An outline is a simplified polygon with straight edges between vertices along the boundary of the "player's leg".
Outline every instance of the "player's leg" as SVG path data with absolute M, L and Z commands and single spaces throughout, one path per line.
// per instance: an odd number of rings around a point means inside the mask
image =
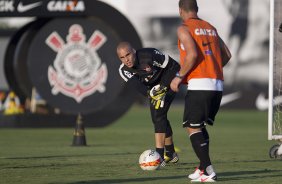
M 200 161 L 200 165 L 196 168 L 195 172 L 191 174 L 188 176 L 191 180 L 193 182 L 211 182 L 216 180 L 217 178 L 216 174 L 211 163 L 211 161 L 209 155 L 209 148 L 207 143 L 203 135 L 202 130 L 201 128 L 197 129 L 195 129 L 187 128 L 188 134 L 189 132 L 190 139 L 193 149 Z
M 170 123 L 170 121 L 167 121 L 166 137 L 165 140 L 165 160 L 168 164 L 168 162 L 175 163 L 177 163 L 179 160 L 179 158 L 175 150 L 173 139 L 173 132 Z M 165 110 L 165 114 L 167 114 L 173 100 L 174 100 L 176 93 L 171 90 L 169 90 L 166 95 L 165 103 L 164 106 Z
M 162 110 L 162 108 L 158 109 L 159 110 L 155 109 L 154 105 L 150 104 L 150 109 L 152 121 L 154 125 L 155 140 L 155 144 L 156 150 L 160 155 L 163 161 L 164 159 L 164 150 L 165 140 L 166 130 L 166 126 L 163 126 L 163 124 L 160 120 L 164 118 L 165 117 L 160 117 L 158 112 Z
M 156 150 L 161 156 L 163 160 L 164 158 L 165 141 L 167 140 L 167 142 L 166 146 L 168 146 L 170 150 L 171 147 L 174 152 L 175 152 L 172 138 L 172 132 L 170 124 L 167 118 L 167 113 L 169 109 L 171 103 L 175 95 L 176 94 L 171 91 L 169 91 L 166 96 L 165 102 L 163 108 L 155 109 L 153 105 L 151 103 L 150 105 L 151 117 L 154 124 L 155 134 Z
M 208 117 L 208 104 L 210 104 L 210 99 L 212 96 L 209 91 L 187 91 L 185 99 L 185 106 L 183 123 L 183 127 L 186 128 L 188 134 L 194 151 L 198 158 L 200 162 L 200 164 L 196 170 L 193 174 L 189 175 L 189 178 L 193 181 L 198 179 L 202 176 L 207 176 L 205 177 L 212 181 L 216 180 L 216 175 L 213 169 L 209 155 L 209 147 L 205 137 L 209 134 L 204 135 L 203 131 L 207 130 L 202 128 L 205 126 L 205 121 Z
M 202 127 L 201 131 L 202 131 L 204 138 L 205 141 L 207 145 L 208 152 L 209 154 L 209 145 L 210 141 L 209 138 L 209 134 L 206 128 L 206 126 L 205 126 L 203 127 Z
M 214 123 L 215 117 L 219 109 L 221 100 L 222 98 L 222 92 L 220 91 L 212 91 L 208 92 L 203 92 L 208 94 L 207 95 L 203 95 L 207 97 L 205 101 L 207 102 L 204 105 L 206 110 L 205 114 L 207 114 L 207 116 L 205 120 L 205 124 L 213 125 Z M 217 176 L 214 170 L 212 165 L 207 164 L 205 167 L 207 168 L 202 171 L 201 171 L 198 169 L 196 169 L 196 170 L 193 174 L 189 175 L 189 178 L 195 177 L 190 181 L 192 182 L 213 182 L 217 180 Z M 206 140 L 207 146 L 207 152 L 209 155 L 209 137 L 208 132 L 206 128 L 206 126 L 204 126 L 201 130 L 203 133 L 204 139 Z M 200 175 L 200 177 L 196 178 L 196 177 Z
M 173 140 L 173 135 L 172 130 L 170 124 L 168 124 L 167 129 L 165 141 L 165 157 L 164 155 L 165 161 L 166 163 L 170 162 L 171 163 L 177 163 L 179 160 L 178 154 L 176 153 Z
M 155 145 L 156 149 L 155 147 L 156 150 L 160 155 L 162 159 L 163 164 L 162 162 L 161 165 L 164 166 L 165 166 L 164 157 L 164 147 L 165 133 L 155 133 Z
M 213 98 L 212 99 L 208 109 L 209 109 L 208 118 L 205 122 L 205 124 L 207 124 L 213 126 L 215 119 L 215 117 L 220 107 L 220 103 L 222 98 L 222 92 L 220 91 L 216 91 Z M 205 139 L 207 143 L 208 151 L 209 149 L 209 143 L 210 143 L 208 131 L 207 130 L 205 125 L 202 129 L 203 134 Z

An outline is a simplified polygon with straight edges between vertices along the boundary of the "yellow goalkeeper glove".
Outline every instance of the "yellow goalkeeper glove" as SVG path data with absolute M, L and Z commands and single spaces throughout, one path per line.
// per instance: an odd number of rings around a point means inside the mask
M 163 86 L 162 87 L 159 83 L 158 85 L 154 86 L 150 91 L 151 103 L 154 105 L 155 109 L 158 109 L 163 107 L 164 106 L 165 96 L 167 91 L 167 87 Z

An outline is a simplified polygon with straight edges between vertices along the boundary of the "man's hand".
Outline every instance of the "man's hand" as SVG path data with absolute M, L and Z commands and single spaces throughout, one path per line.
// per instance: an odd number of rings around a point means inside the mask
M 177 77 L 175 77 L 171 82 L 170 87 L 174 92 L 178 92 L 179 90 L 179 86 L 182 80 L 181 78 Z
M 150 91 L 151 102 L 155 107 L 155 109 L 158 109 L 163 107 L 164 106 L 165 96 L 167 91 L 167 87 L 163 86 L 162 86 L 158 84 L 159 85 L 154 86 Z

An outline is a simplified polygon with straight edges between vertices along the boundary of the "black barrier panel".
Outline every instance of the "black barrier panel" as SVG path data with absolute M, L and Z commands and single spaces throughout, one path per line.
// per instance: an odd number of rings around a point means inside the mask
M 98 18 L 93 17 L 89 18 L 58 18 L 50 21 L 40 29 L 30 43 L 28 55 L 28 65 L 29 75 L 34 85 L 40 94 L 48 103 L 64 112 L 77 113 L 81 112 L 84 113 L 92 112 L 103 108 L 114 100 L 121 92 L 124 86 L 122 80 L 119 80 L 119 76 L 118 69 L 120 64 L 115 52 L 117 44 L 121 39 L 114 31 L 114 29 L 110 27 Z
M 15 52 L 18 42 L 19 41 L 21 37 L 25 32 L 34 22 L 30 22 L 32 23 L 27 24 L 18 30 L 11 38 L 6 49 L 4 59 L 4 70 L 5 74 L 8 84 L 13 91 L 22 99 L 26 98 L 26 97 L 23 92 L 20 88 L 18 81 L 16 80 L 14 68 L 14 58 Z
M 9 43 L 6 51 L 5 60 L 5 65 L 7 69 L 6 75 L 8 79 L 8 82 L 11 87 L 16 93 L 16 94 L 20 95 L 22 100 L 25 97 L 31 98 L 32 85 L 30 80 L 28 76 L 27 65 L 27 50 L 29 47 L 31 39 L 35 36 L 37 32 L 44 24 L 51 19 L 39 19 L 32 22 L 21 28 L 12 38 Z

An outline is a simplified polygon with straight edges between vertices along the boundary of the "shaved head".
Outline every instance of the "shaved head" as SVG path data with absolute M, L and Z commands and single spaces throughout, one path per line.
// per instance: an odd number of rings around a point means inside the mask
M 187 12 L 192 11 L 198 12 L 198 9 L 197 0 L 179 0 L 179 8 L 180 8 Z
M 131 45 L 129 42 L 120 42 L 117 47 L 117 50 L 116 51 L 118 56 L 122 63 L 123 63 L 127 66 L 131 68 L 132 67 L 133 67 L 135 60 L 135 50 Z
M 122 49 L 132 49 L 132 47 L 130 43 L 128 42 L 120 42 L 117 47 L 117 53 Z

